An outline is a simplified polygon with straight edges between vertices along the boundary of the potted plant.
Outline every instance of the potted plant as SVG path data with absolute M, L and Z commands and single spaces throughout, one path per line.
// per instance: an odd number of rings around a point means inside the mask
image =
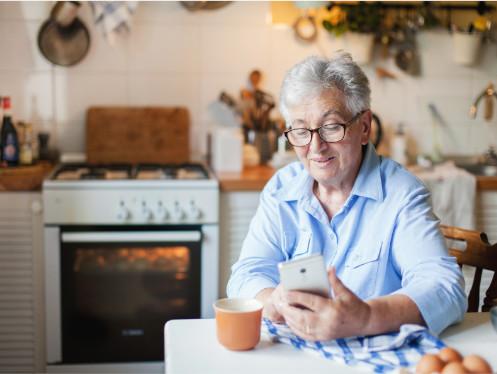
M 351 54 L 356 62 L 361 64 L 370 63 L 372 56 L 375 33 L 379 30 L 382 18 L 379 4 L 375 3 L 360 2 L 356 5 L 335 5 L 330 10 L 329 17 L 323 21 L 323 27 L 329 32 L 337 37 L 344 35 L 346 48 Z

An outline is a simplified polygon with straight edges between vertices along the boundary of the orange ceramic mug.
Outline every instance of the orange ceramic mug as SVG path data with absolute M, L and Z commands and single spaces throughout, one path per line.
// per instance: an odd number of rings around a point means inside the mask
M 226 298 L 218 300 L 214 304 L 214 308 L 216 316 L 216 328 L 218 341 L 226 348 L 232 350 L 249 350 L 255 347 L 258 343 L 260 339 L 261 322 L 263 305 L 261 302 L 255 299 Z

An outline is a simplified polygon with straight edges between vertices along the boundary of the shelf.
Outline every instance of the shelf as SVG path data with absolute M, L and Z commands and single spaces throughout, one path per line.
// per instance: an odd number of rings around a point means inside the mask
M 459 2 L 430 2 L 426 1 L 422 2 L 421 1 L 415 2 L 384 2 L 380 1 L 369 3 L 370 4 L 377 4 L 382 9 L 391 9 L 408 10 L 425 8 L 429 8 L 433 10 L 445 10 L 450 11 L 455 10 L 472 11 L 476 11 L 480 14 L 484 14 L 495 10 L 495 6 L 489 5 L 484 1 L 466 2 L 461 3 Z M 341 7 L 349 7 L 358 6 L 360 2 L 346 2 L 337 1 L 329 3 L 328 7 L 329 9 L 334 5 L 338 5 Z

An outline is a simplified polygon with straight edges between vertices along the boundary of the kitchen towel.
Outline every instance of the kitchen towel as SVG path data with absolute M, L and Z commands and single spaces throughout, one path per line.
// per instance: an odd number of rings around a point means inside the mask
M 287 325 L 275 323 L 264 317 L 262 327 L 262 331 L 270 336 L 272 340 L 291 345 L 299 350 L 306 351 L 343 364 L 378 373 L 390 372 L 402 368 L 414 368 L 421 357 L 427 353 L 436 353 L 445 346 L 443 342 L 429 333 L 426 328 L 418 325 L 408 324 L 402 326 L 399 332 L 371 336 L 346 338 L 327 341 L 307 341 L 294 334 Z
M 456 226 L 468 229 L 474 229 L 476 225 L 475 218 L 476 182 L 476 177 L 465 170 L 457 167 L 452 161 L 448 161 L 441 164 L 435 165 L 433 168 L 427 169 L 413 167 L 409 169 L 424 183 L 431 193 L 431 199 L 433 207 L 433 211 L 444 225 Z
M 91 4 L 93 11 L 96 25 L 100 25 L 104 35 L 109 43 L 114 46 L 116 35 L 124 31 L 128 32 L 130 30 L 132 14 L 136 10 L 138 3 L 135 1 L 93 1 Z

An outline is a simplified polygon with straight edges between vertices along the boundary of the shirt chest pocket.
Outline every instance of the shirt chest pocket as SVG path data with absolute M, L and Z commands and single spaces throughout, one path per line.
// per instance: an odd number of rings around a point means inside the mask
M 375 290 L 381 256 L 382 243 L 380 242 L 368 246 L 357 252 L 353 249 L 349 258 L 346 263 L 345 268 L 346 279 L 344 279 L 345 284 L 356 294 L 361 298 L 364 299 L 371 297 Z
M 302 231 L 301 233 L 294 251 L 292 257 L 293 258 L 304 256 L 309 254 L 311 249 L 312 232 L 308 231 Z

